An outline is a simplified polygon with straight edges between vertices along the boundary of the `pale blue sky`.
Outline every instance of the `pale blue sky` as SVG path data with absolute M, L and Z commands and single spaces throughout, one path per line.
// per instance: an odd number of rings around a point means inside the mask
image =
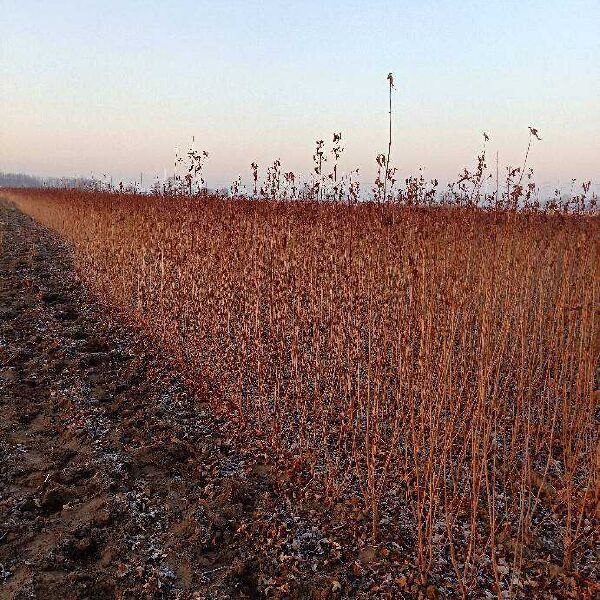
M 0 169 L 45 174 L 83 174 L 109 172 L 120 178 L 144 172 L 146 179 L 171 167 L 174 146 L 184 147 L 193 135 L 211 155 L 207 168 L 208 185 L 226 185 L 239 173 L 248 178 L 250 161 L 263 164 L 280 156 L 286 168 L 309 171 L 314 140 L 341 130 L 346 151 L 342 162 L 346 168 L 359 167 L 370 176 L 375 155 L 386 147 L 387 123 L 386 74 L 393 70 L 396 78 L 393 160 L 404 174 L 424 165 L 429 175 L 445 179 L 474 161 L 483 129 L 492 136 L 491 152 L 499 151 L 501 163 L 519 164 L 527 142 L 527 125 L 537 125 L 544 140 L 533 147 L 531 159 L 540 180 L 600 177 L 600 6 L 599 0 L 494 2 L 451 1 L 359 2 L 191 1 L 43 2 L 3 0 L 0 21 Z

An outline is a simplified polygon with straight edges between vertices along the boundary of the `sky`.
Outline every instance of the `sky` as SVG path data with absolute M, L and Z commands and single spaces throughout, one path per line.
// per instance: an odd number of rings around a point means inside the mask
M 529 125 L 537 126 L 543 141 L 534 143 L 529 158 L 539 182 L 566 182 L 573 178 L 600 181 L 600 8 L 599 0 L 541 1 L 335 1 L 126 1 L 115 2 L 0 0 L 0 170 L 46 175 L 112 174 L 116 179 L 161 176 L 172 171 L 174 147 L 185 148 L 195 135 L 196 147 L 210 152 L 205 172 L 209 187 L 225 186 L 240 174 L 249 181 L 251 161 L 263 167 L 280 157 L 284 169 L 302 173 L 311 170 L 315 139 L 330 141 L 334 131 L 343 133 L 342 171 L 359 168 L 365 179 L 373 177 L 376 155 L 387 148 L 388 122 L 387 73 L 394 72 L 392 161 L 402 177 L 424 168 L 426 176 L 448 181 L 466 166 L 474 166 L 484 130 L 490 134 L 489 157 L 498 153 L 500 165 L 520 165 L 527 146 Z

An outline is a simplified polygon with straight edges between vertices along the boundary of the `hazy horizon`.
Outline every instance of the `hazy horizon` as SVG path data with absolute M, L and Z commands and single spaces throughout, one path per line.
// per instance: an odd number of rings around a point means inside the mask
M 359 167 L 365 180 L 374 173 L 374 156 L 387 145 L 387 72 L 395 73 L 392 163 L 402 177 L 425 167 L 427 176 L 450 180 L 466 165 L 473 165 L 485 130 L 490 136 L 488 166 L 498 150 L 500 166 L 522 164 L 530 124 L 538 128 L 543 141 L 534 143 L 529 159 L 539 183 L 582 179 L 600 182 L 600 77 L 600 39 L 593 27 L 600 21 L 600 6 L 595 2 L 506 2 L 501 5 L 442 2 L 299 3 L 197 2 L 112 2 L 85 4 L 63 1 L 49 5 L 8 1 L 0 19 L 3 32 L 0 55 L 3 84 L 0 93 L 4 116 L 0 134 L 0 170 L 46 175 L 82 175 L 108 173 L 117 179 L 152 178 L 172 169 L 174 147 L 185 148 L 195 135 L 198 147 L 211 153 L 205 171 L 209 187 L 227 186 L 239 173 L 248 181 L 252 160 L 263 168 L 279 157 L 285 169 L 309 173 L 316 138 L 329 142 L 333 131 L 343 132 L 342 172 Z

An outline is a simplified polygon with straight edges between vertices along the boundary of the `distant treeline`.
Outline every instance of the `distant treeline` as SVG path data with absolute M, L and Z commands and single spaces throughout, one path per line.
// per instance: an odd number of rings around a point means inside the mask
M 92 179 L 77 177 L 43 177 L 35 176 L 19 173 L 10 173 L 0 172 L 0 188 L 36 188 L 47 187 L 70 188 L 75 188 L 90 187 L 92 183 Z

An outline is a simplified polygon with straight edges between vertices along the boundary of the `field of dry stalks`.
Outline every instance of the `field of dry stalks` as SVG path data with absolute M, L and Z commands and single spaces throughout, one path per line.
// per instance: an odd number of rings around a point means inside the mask
M 72 243 L 79 275 L 97 297 L 141 327 L 183 371 L 190 385 L 209 395 L 214 411 L 236 422 L 241 440 L 265 453 L 297 486 L 298 499 L 308 494 L 327 507 L 351 499 L 367 521 L 371 544 L 401 537 L 409 540 L 422 581 L 445 564 L 463 595 L 474 586 L 482 564 L 499 589 L 514 595 L 526 579 L 528 561 L 549 558 L 569 571 L 595 580 L 594 552 L 600 507 L 599 384 L 600 340 L 600 222 L 598 216 L 449 207 L 421 208 L 383 205 L 148 197 L 56 190 L 10 192 L 15 205 Z

